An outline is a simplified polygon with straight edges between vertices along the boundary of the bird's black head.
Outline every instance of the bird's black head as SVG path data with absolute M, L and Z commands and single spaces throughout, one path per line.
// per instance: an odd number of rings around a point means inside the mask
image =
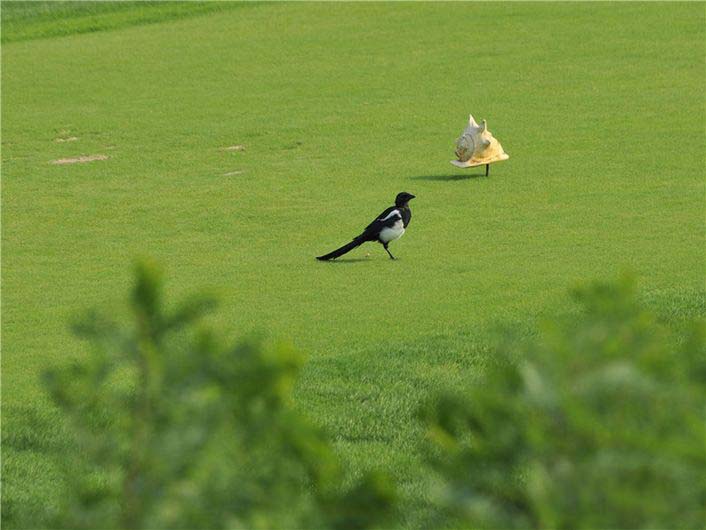
M 396 196 L 395 205 L 398 207 L 402 207 L 407 205 L 407 204 L 410 200 L 415 198 L 415 196 L 409 193 L 405 192 L 401 192 Z

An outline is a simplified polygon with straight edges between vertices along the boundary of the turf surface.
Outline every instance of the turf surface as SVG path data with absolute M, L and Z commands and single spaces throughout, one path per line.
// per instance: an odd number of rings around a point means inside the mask
M 81 6 L 55 15 L 3 2 L 3 41 L 2 55 L 3 431 L 3 518 L 11 527 L 41 527 L 52 512 L 55 476 L 49 454 L 62 451 L 60 424 L 37 379 L 43 369 L 87 350 L 68 333 L 67 322 L 76 312 L 94 305 L 120 308 L 130 281 L 130 261 L 137 255 L 152 255 L 165 264 L 174 299 L 205 285 L 219 289 L 223 305 L 213 323 L 238 335 L 258 329 L 291 341 L 311 357 L 298 391 L 302 408 L 331 432 L 354 472 L 377 465 L 395 470 L 408 502 L 407 523 L 413 528 L 428 525 L 434 514 L 426 507 L 414 411 L 423 396 L 477 374 L 495 321 L 530 330 L 540 314 L 569 308 L 564 292 L 571 283 L 634 270 L 648 299 L 663 313 L 702 312 L 704 249 L 704 8 L 702 4 L 261 4 L 157 22 L 157 11 L 126 20 L 130 6 L 89 13 L 103 22 L 83 26 Z M 348 241 L 402 190 L 414 193 L 412 222 L 405 237 L 391 247 L 400 260 L 390 262 L 381 247 L 368 244 L 337 263 L 317 263 L 313 257 Z M 454 142 L 470 112 L 484 119 L 511 157 L 482 178 L 483 168 L 463 171 L 450 166 Z M 108 159 L 56 166 L 52 160 L 100 154 Z

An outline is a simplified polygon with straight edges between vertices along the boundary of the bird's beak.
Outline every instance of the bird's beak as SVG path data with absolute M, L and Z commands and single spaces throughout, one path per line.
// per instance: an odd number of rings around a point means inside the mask
M 410 200 L 415 198 L 417 197 L 411 194 L 410 195 Z

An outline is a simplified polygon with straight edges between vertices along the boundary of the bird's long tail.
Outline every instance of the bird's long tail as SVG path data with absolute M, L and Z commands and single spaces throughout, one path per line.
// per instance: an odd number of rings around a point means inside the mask
M 335 259 L 349 252 L 360 245 L 366 241 L 360 238 L 355 238 L 350 242 L 335 250 L 329 253 L 318 257 L 315 259 L 325 261 Z

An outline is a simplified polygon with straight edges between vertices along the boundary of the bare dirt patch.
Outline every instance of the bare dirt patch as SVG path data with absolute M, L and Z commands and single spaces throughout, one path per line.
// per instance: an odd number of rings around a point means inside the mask
M 235 151 L 233 152 L 245 151 L 245 146 L 243 145 L 237 144 L 239 145 L 234 145 L 226 147 L 221 148 L 221 150 L 228 151 Z
M 244 170 L 237 170 L 229 172 L 223 174 L 223 176 L 232 176 L 239 175 L 244 173 Z
M 105 155 L 98 154 L 96 155 L 89 155 L 81 156 L 73 158 L 66 158 L 54 160 L 49 163 L 58 165 L 93 162 L 92 161 L 106 160 L 110 158 Z
M 79 137 L 71 136 L 69 137 L 61 137 L 55 138 L 54 142 L 61 143 L 77 141 Z

